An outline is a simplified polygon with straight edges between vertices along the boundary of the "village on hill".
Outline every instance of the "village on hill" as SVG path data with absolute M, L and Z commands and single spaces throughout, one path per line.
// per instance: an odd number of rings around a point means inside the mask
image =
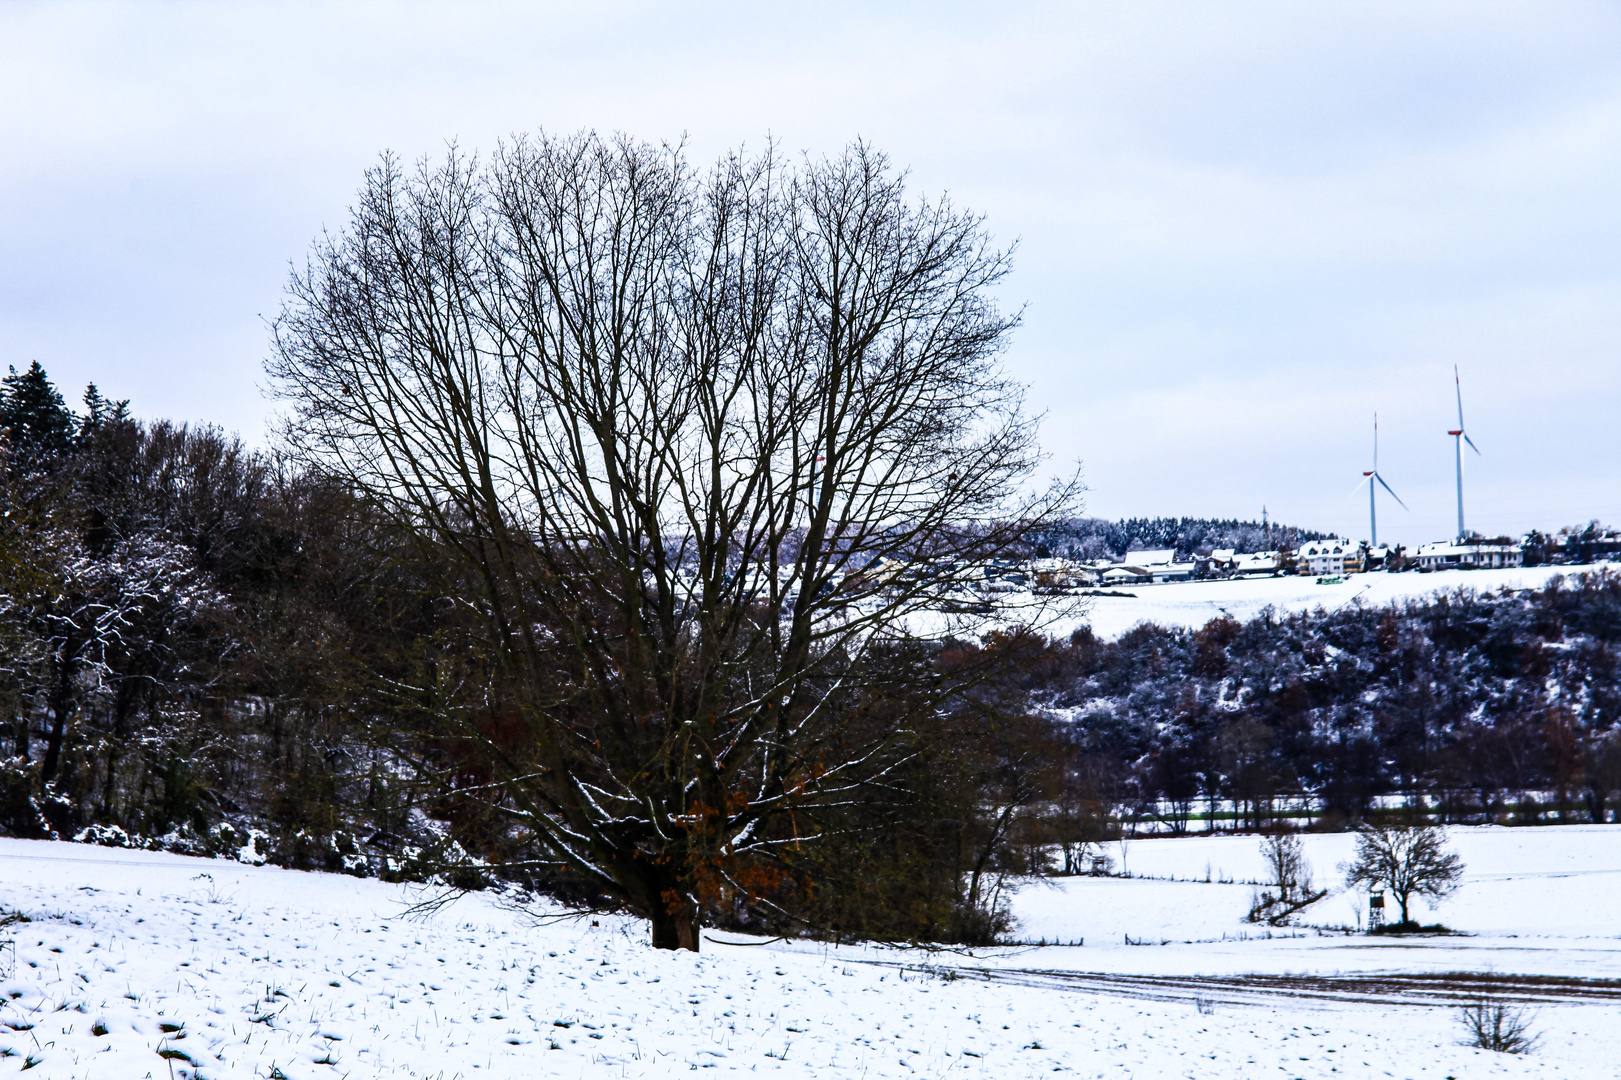
M 1577 566 L 1616 561 L 1621 555 L 1621 530 L 1593 524 L 1585 528 L 1567 528 L 1553 534 L 1531 532 L 1519 537 L 1469 537 L 1423 544 L 1411 550 L 1400 545 L 1388 546 L 1330 536 L 1245 553 L 1233 548 L 1156 548 L 1135 544 L 1122 555 L 1086 559 L 1051 555 L 987 561 L 982 568 L 984 582 L 972 581 L 972 590 L 988 595 L 1029 590 L 1039 595 L 1078 593 L 1185 582 L 1299 576 L 1321 579 L 1321 584 L 1338 584 L 1345 576 L 1377 572 L 1426 574 L 1446 570 L 1499 569 L 1545 566 Z M 897 561 L 867 568 L 853 579 L 872 583 L 918 572 Z

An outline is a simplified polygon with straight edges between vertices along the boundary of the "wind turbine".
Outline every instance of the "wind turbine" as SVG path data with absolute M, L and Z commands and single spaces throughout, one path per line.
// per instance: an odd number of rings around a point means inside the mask
M 1364 472 L 1364 483 L 1368 485 L 1370 502 L 1370 547 L 1378 548 L 1376 509 L 1375 503 L 1376 485 L 1384 488 L 1404 509 L 1408 509 L 1406 505 L 1384 480 L 1377 470 L 1378 437 L 1377 414 L 1374 415 L 1374 441 L 1373 468 Z
M 1447 431 L 1455 440 L 1458 543 L 1462 543 L 1466 536 L 1464 513 L 1463 490 L 1463 468 L 1462 447 L 1466 442 L 1478 457 L 1481 453 L 1466 433 L 1461 402 L 1461 383 L 1459 379 L 1457 366 L 1455 364 L 1455 389 L 1457 397 L 1458 417 L 1457 429 Z

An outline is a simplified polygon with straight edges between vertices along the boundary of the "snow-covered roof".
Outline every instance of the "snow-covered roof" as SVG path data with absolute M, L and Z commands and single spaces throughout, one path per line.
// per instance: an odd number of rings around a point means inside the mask
M 1478 554 L 1484 551 L 1518 550 L 1521 546 L 1518 542 L 1505 543 L 1494 540 L 1481 540 L 1461 543 L 1450 541 L 1444 541 L 1421 545 L 1416 552 L 1418 558 L 1460 556 L 1468 554 Z

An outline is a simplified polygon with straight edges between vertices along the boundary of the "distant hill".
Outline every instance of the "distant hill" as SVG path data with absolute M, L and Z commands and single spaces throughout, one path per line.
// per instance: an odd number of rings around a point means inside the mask
M 1040 557 L 1065 557 L 1091 559 L 1122 556 L 1134 546 L 1152 549 L 1173 548 L 1182 555 L 1219 548 L 1231 548 L 1242 553 L 1274 549 L 1281 544 L 1292 545 L 1325 538 L 1328 534 L 1297 527 L 1232 519 L 1136 518 L 1114 521 L 1092 518 L 1073 519 L 1028 536 L 1033 554 Z

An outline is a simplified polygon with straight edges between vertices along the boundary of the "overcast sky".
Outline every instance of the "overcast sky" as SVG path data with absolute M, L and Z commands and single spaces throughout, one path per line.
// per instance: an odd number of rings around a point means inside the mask
M 1353 491 L 1371 456 L 1372 416 L 1380 413 L 1380 470 L 1412 509 L 1381 505 L 1381 538 L 1413 543 L 1453 533 L 1453 364 L 1462 372 L 1466 424 L 1483 453 L 1466 467 L 1468 525 L 1493 533 L 1621 515 L 1621 5 L 1557 3 L 802 4 L 31 3 L 0 3 L 0 365 L 40 360 L 74 403 L 90 380 L 143 416 L 212 421 L 263 445 L 270 411 L 260 367 L 288 268 L 322 228 L 341 229 L 363 170 L 386 148 L 410 158 L 537 128 L 619 130 L 652 140 L 687 137 L 700 157 L 768 136 L 820 155 L 861 136 L 910 168 L 916 189 L 972 207 L 1021 252 L 1002 298 L 1027 310 L 1007 362 L 1029 384 L 1054 469 L 1083 461 L 1092 514 L 1272 517 L 1359 538 L 1367 534 L 1367 496 Z

